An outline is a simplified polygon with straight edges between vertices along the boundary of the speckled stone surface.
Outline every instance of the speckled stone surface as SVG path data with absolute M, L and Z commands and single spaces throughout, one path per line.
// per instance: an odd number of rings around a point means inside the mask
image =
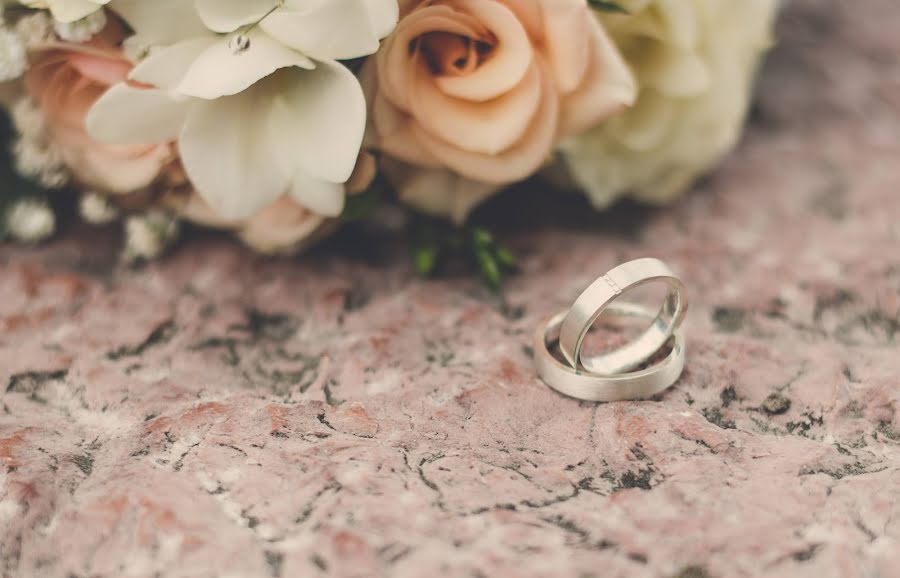
M 465 277 L 426 283 L 413 278 L 399 245 L 386 243 L 359 255 L 334 243 L 299 261 L 265 261 L 220 238 L 197 237 L 164 262 L 133 270 L 116 268 L 110 235 L 71 234 L 42 249 L 0 248 L 0 571 L 3 577 L 580 577 L 643 576 L 900 577 L 900 44 L 896 32 L 900 11 L 892 0 L 856 2 L 791 1 L 781 24 L 782 42 L 767 68 L 760 104 L 744 144 L 722 168 L 676 206 L 663 212 L 629 207 L 589 216 L 578 201 L 565 201 L 548 216 L 539 194 L 502 199 L 487 213 L 506 215 L 503 238 L 523 254 L 524 272 L 509 283 L 504 304 Z M 676 386 L 655 401 L 592 405 L 557 396 L 533 376 L 528 345 L 536 321 L 568 303 L 592 278 L 622 260 L 645 255 L 664 257 L 690 281 L 689 368 Z

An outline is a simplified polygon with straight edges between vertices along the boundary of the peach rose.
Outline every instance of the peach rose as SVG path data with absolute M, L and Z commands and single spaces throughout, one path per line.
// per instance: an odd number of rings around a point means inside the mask
M 369 144 L 389 158 L 385 171 L 399 189 L 400 197 L 426 211 L 461 219 L 479 202 L 498 187 L 528 178 L 544 164 L 559 139 L 587 130 L 634 102 L 636 91 L 634 81 L 622 58 L 584 0 L 401 0 L 401 21 L 362 73 L 372 109 Z M 461 178 L 481 183 L 466 194 L 457 195 L 428 184 Z M 409 178 L 410 167 L 390 162 L 390 158 L 428 172 Z M 452 176 L 435 174 L 433 179 L 427 175 L 435 170 L 456 173 Z M 464 181 L 451 188 L 456 191 L 468 190 Z
M 175 157 L 173 147 L 168 145 L 114 146 L 97 142 L 86 134 L 85 117 L 93 105 L 110 86 L 124 80 L 133 64 L 124 57 L 119 47 L 124 35 L 118 23 L 110 22 L 104 30 L 86 44 L 51 43 L 35 48 L 29 69 L 24 78 L 26 93 L 35 101 L 42 117 L 47 139 L 79 184 L 107 193 L 128 193 L 148 186 Z

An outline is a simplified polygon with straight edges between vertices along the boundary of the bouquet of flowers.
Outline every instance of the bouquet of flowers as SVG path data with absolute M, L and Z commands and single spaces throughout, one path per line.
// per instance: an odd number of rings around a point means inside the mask
M 653 204 L 672 200 L 735 144 L 745 117 L 759 58 L 770 47 L 775 0 L 0 0 L 0 103 L 9 111 L 9 159 L 0 169 L 0 234 L 33 243 L 54 232 L 53 191 L 77 196 L 80 215 L 91 223 L 124 222 L 129 258 L 155 257 L 175 238 L 181 221 L 230 230 L 255 249 L 267 253 L 296 252 L 335 229 L 345 215 L 377 189 L 392 191 L 377 198 L 460 224 L 478 204 L 509 185 L 542 173 L 561 188 L 582 190 L 599 209 L 628 193 Z

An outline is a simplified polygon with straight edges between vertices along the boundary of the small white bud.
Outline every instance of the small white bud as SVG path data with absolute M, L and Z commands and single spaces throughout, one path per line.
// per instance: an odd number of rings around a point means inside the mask
M 95 192 L 83 194 L 79 204 L 79 212 L 83 220 L 88 223 L 95 225 L 103 225 L 111 223 L 118 218 L 119 212 L 112 202 L 105 196 Z
M 104 10 L 99 10 L 79 20 L 69 23 L 57 21 L 54 22 L 54 28 L 58 36 L 63 40 L 71 42 L 80 43 L 87 42 L 103 29 L 107 23 L 107 18 Z
M 12 148 L 16 169 L 21 175 L 34 179 L 46 189 L 59 189 L 69 183 L 69 173 L 61 157 L 56 149 L 36 138 L 30 138 L 24 134 L 14 144 Z
M 132 36 L 124 40 L 122 44 L 122 52 L 125 57 L 132 62 L 136 63 L 141 61 L 149 55 L 150 51 L 150 47 L 149 47 L 141 41 L 139 36 Z
M 180 232 L 180 226 L 178 220 L 171 215 L 161 211 L 152 211 L 145 214 L 132 216 L 125 221 L 125 245 L 122 257 L 126 263 L 132 263 L 142 260 L 150 260 L 160 257 L 177 239 Z
M 15 25 L 15 29 L 18 34 L 27 47 L 31 47 L 44 44 L 54 39 L 52 20 L 46 12 L 37 12 L 20 18 Z
M 27 53 L 25 44 L 17 34 L 4 25 L 0 25 L 0 82 L 7 82 L 18 78 L 25 72 L 27 65 Z
M 31 98 L 24 97 L 18 99 L 13 105 L 10 110 L 11 116 L 14 124 L 18 132 L 33 139 L 44 133 L 45 128 L 44 116 Z
M 36 243 L 46 240 L 56 231 L 56 219 L 52 208 L 44 201 L 33 199 L 24 199 L 16 202 L 9 210 L 6 215 L 6 223 L 9 234 L 14 239 L 23 243 Z

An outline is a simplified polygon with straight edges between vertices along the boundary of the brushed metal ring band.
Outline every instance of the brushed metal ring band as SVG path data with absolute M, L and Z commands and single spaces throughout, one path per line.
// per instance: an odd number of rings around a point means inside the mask
M 602 375 L 613 375 L 629 371 L 640 365 L 658 351 L 679 328 L 687 312 L 688 302 L 686 287 L 665 263 L 657 259 L 644 258 L 619 265 L 598 279 L 583 292 L 565 316 L 561 324 L 559 346 L 563 356 L 574 370 L 582 367 L 591 373 Z M 650 326 L 634 340 L 616 350 L 588 359 L 581 359 L 583 342 L 591 327 L 604 311 L 624 293 L 636 287 L 659 281 L 667 285 L 668 291 L 662 306 L 652 319 Z
M 607 402 L 649 398 L 669 388 L 680 378 L 685 365 L 686 351 L 684 338 L 680 331 L 674 334 L 674 345 L 666 358 L 647 369 L 609 376 L 596 375 L 569 367 L 552 354 L 557 340 L 555 336 L 565 316 L 565 311 L 550 318 L 538 328 L 534 336 L 534 355 L 537 372 L 546 385 L 563 394 L 584 401 Z M 652 309 L 629 303 L 616 302 L 608 307 L 609 317 L 652 319 L 657 315 Z

